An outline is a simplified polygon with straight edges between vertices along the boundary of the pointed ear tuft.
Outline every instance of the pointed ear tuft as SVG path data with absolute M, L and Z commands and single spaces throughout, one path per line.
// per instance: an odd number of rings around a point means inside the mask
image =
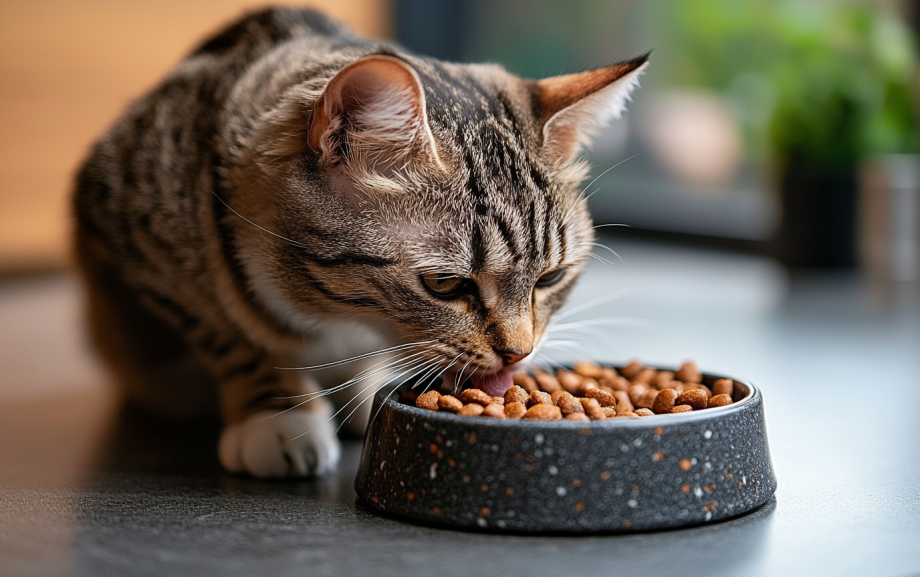
M 427 120 L 424 90 L 418 75 L 410 65 L 395 56 L 373 55 L 354 62 L 343 69 L 330 80 L 315 105 L 307 140 L 311 149 L 333 164 L 351 153 L 379 154 L 402 156 L 412 153 L 428 155 L 429 159 L 440 165 L 436 147 Z
M 650 52 L 636 58 L 591 71 L 549 78 L 530 83 L 533 112 L 538 121 L 543 124 L 543 155 L 551 164 L 567 165 L 575 159 L 583 146 L 588 144 L 593 133 L 621 115 L 632 91 L 638 84 L 638 78 L 647 66 Z

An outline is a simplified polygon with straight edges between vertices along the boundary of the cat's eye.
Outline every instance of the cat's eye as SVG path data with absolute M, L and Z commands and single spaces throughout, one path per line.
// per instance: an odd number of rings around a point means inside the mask
M 556 270 L 546 273 L 540 277 L 534 285 L 538 288 L 544 288 L 552 286 L 560 282 L 565 275 L 565 268 L 561 268 Z
M 421 275 L 421 280 L 426 289 L 434 296 L 441 298 L 454 298 L 460 295 L 468 286 L 469 279 L 452 274 L 444 273 L 429 273 Z

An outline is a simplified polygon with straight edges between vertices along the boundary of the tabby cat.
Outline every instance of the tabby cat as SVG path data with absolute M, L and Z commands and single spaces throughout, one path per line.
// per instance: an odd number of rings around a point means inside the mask
M 414 55 L 391 44 L 362 39 L 314 10 L 271 8 L 247 15 L 202 44 L 149 93 L 137 101 L 95 145 L 77 176 L 75 198 L 77 260 L 87 288 L 90 327 L 94 342 L 130 400 L 154 410 L 188 416 L 219 403 L 225 425 L 217 450 L 224 469 L 260 477 L 318 476 L 334 469 L 340 456 L 332 401 L 343 407 L 338 419 L 359 431 L 368 420 L 368 398 L 392 371 L 412 372 L 456 383 L 467 381 L 495 395 L 510 387 L 510 368 L 531 356 L 586 263 L 594 233 L 580 185 L 588 168 L 578 157 L 592 132 L 619 116 L 647 61 L 645 56 L 587 72 L 534 81 L 517 78 L 498 66 L 454 64 Z M 329 362 L 385 347 L 393 344 L 389 364 L 370 354 L 346 365 Z M 319 372 L 289 369 L 324 363 L 333 368 Z

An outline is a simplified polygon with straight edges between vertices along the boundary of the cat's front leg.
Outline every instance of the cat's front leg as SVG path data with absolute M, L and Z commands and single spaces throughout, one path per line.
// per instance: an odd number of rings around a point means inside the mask
M 226 425 L 219 442 L 218 450 L 221 463 L 228 472 L 244 473 L 261 478 L 285 478 L 319 476 L 334 471 L 340 459 L 341 449 L 332 418 L 332 405 L 326 398 L 316 396 L 320 389 L 312 378 L 295 371 L 277 370 L 278 366 L 287 366 L 283 360 L 261 351 L 252 358 L 243 357 L 236 363 L 222 363 L 221 398 Z

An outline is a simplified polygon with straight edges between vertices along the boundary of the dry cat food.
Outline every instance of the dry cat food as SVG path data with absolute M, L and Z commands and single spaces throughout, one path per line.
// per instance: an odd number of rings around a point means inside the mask
M 731 405 L 734 382 L 728 378 L 714 381 L 712 388 L 702 385 L 702 376 L 693 361 L 686 362 L 675 372 L 645 367 L 638 359 L 619 369 L 578 361 L 571 370 L 559 369 L 553 373 L 536 368 L 529 372 L 518 372 L 513 377 L 514 385 L 501 397 L 493 397 L 481 390 L 473 388 L 463 390 L 456 396 L 432 390 L 419 395 L 410 390 L 403 395 L 403 401 L 431 411 L 444 411 L 463 415 L 510 419 L 561 420 L 587 421 L 614 418 L 637 418 L 665 414 L 689 412 Z

